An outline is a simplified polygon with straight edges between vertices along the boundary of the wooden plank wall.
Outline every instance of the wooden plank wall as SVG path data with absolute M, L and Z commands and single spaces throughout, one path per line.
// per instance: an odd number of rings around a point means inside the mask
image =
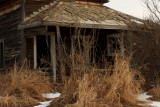
M 13 11 L 6 14 L 0 16 L 0 39 L 4 39 L 4 52 L 5 68 L 6 68 L 12 65 L 15 61 L 15 58 L 17 62 L 21 62 L 20 61 L 22 58 L 22 41 L 23 35 L 22 37 L 23 33 L 22 30 L 18 30 L 17 28 L 20 23 L 22 23 L 23 20 L 22 15 L 22 9 L 20 6 L 19 8 Z M 11 2 L 9 3 L 11 3 L 8 7 L 7 3 L 0 7 L 0 11 L 10 8 L 11 5 L 17 5 L 18 2 L 19 1 L 20 4 L 20 0 L 17 0 L 17 1 Z
M 7 0 L 7 2 L 4 2 L 0 3 L 0 12 L 4 11 L 5 10 L 15 6 L 16 5 L 21 4 L 21 0 Z
M 25 6 L 26 12 L 26 17 L 27 17 L 34 12 L 39 11 L 37 10 L 44 6 L 49 4 L 50 3 L 54 1 L 55 0 L 26 0 Z
M 44 6 L 48 4 L 54 0 L 24 0 L 25 2 L 24 8 L 23 7 L 22 0 L 7 0 L 7 2 L 0 3 L 0 13 L 5 13 L 0 15 L 0 40 L 3 39 L 4 39 L 4 52 L 5 68 L 12 66 L 14 64 L 15 60 L 19 63 L 21 63 L 21 62 L 24 57 L 25 43 L 23 35 L 23 30 L 18 30 L 18 25 L 23 22 L 24 12 L 23 8 L 24 10 L 25 7 L 25 11 L 26 15 L 29 15 L 33 13 L 33 11 L 35 11 L 41 8 L 41 6 Z M 15 9 L 11 9 L 15 6 L 18 6 L 16 5 L 21 5 L 17 8 Z

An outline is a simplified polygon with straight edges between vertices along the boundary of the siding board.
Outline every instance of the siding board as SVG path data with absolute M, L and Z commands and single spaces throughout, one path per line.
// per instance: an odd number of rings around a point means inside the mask
M 0 39 L 4 39 L 4 54 L 5 64 L 5 68 L 7 68 L 13 65 L 15 61 L 15 60 L 20 63 L 22 60 L 22 31 L 17 29 L 18 25 L 23 22 L 22 13 L 22 9 L 21 7 L 9 13 L 5 14 L 1 16 L 0 17 Z M 6 6 L 2 7 L 4 8 L 0 8 L 1 11 L 2 9 L 8 7 Z

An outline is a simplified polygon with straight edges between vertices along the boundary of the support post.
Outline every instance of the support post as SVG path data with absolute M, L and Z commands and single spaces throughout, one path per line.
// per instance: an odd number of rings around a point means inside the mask
M 75 57 L 74 54 L 75 54 L 74 49 L 75 48 L 74 45 L 74 36 L 71 36 L 71 49 L 72 61 L 72 65 L 73 69 L 75 69 L 75 65 L 74 58 Z
M 59 67 L 60 73 L 60 75 L 63 82 L 62 71 L 61 73 L 62 67 L 62 50 L 61 37 L 60 30 L 59 26 L 56 26 L 57 37 L 58 49 L 58 57 L 59 63 L 60 67 L 59 65 L 60 69 Z
M 56 45 L 55 41 L 56 43 L 55 38 L 55 34 L 52 34 L 51 37 L 51 60 L 53 73 L 53 79 L 55 83 L 56 81 L 56 74 L 57 76 L 56 71 Z
M 24 22 L 26 12 L 25 9 L 26 0 L 21 0 L 22 8 L 22 19 Z
M 56 26 L 57 34 L 58 49 L 59 59 L 60 63 L 62 63 L 62 48 L 60 40 L 61 38 L 60 30 L 59 26 Z
M 120 43 L 120 47 L 121 51 L 120 49 L 121 53 L 121 56 L 125 55 L 124 54 L 124 37 L 125 36 L 121 35 Z
M 36 34 L 33 39 L 34 39 L 34 48 L 33 46 L 34 50 L 34 69 L 37 69 L 37 45 Z

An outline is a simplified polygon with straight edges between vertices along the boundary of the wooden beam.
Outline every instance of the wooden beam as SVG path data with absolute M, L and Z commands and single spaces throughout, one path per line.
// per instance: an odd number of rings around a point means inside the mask
M 43 25 L 42 21 L 37 21 L 30 24 L 22 24 L 18 26 L 18 29 L 23 29 L 36 27 L 41 26 Z
M 25 16 L 25 11 L 26 7 L 25 9 L 26 0 L 21 0 L 22 8 L 22 17 L 24 22 Z
M 122 57 L 124 54 L 124 37 L 122 33 L 120 40 L 120 51 L 122 53 L 120 53 Z
M 71 49 L 72 61 L 72 66 L 74 70 L 75 66 L 75 61 L 74 60 L 75 52 L 74 49 L 75 51 L 74 47 L 75 49 L 74 44 L 75 44 L 74 41 L 74 36 L 71 36 Z
M 20 25 L 19 28 L 19 29 L 32 28 L 32 27 L 43 26 L 41 25 L 46 26 L 57 26 L 72 27 L 87 28 L 104 29 L 109 29 L 124 30 L 132 30 L 126 25 L 113 25 L 99 24 L 90 24 L 76 23 L 63 23 L 53 22 L 49 22 L 38 21 L 28 24 L 24 25 Z
M 34 38 L 34 69 L 37 69 L 37 44 L 36 35 L 32 38 Z
M 93 24 L 79 23 L 65 23 L 51 22 L 43 22 L 43 25 L 52 26 L 58 26 L 73 27 L 85 28 L 89 28 L 104 29 L 116 29 L 119 30 L 117 29 L 128 30 L 132 30 L 126 25 L 114 25 L 100 24 Z
M 56 26 L 57 37 L 58 49 L 58 55 L 60 56 L 58 56 L 60 67 L 60 71 L 61 71 L 62 67 L 62 49 L 61 40 L 60 27 L 58 26 Z M 62 73 L 61 75 L 62 72 L 60 72 L 61 76 L 62 78 Z M 63 77 L 62 80 L 63 82 Z
M 5 14 L 9 13 L 21 7 L 20 3 L 19 5 L 15 5 L 15 6 L 5 10 L 1 12 L 0 11 L 0 16 L 4 15 Z
M 59 26 L 56 26 L 57 35 L 57 39 L 58 47 L 59 56 L 61 56 L 62 52 L 61 53 L 62 49 L 61 42 L 60 41 L 61 37 L 60 30 Z
M 55 38 L 55 34 L 52 34 L 51 37 L 51 61 L 53 74 L 53 79 L 55 83 L 56 81 L 56 74 L 57 76 L 56 71 L 56 61 L 57 63 L 56 58 L 56 45 L 55 41 L 56 43 Z

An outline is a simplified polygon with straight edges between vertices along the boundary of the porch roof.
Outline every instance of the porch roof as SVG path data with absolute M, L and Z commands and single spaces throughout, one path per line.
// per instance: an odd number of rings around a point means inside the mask
M 104 5 L 88 2 L 82 2 L 76 1 L 78 2 L 63 2 L 51 3 L 51 4 L 41 8 L 38 12 L 33 12 L 33 14 L 26 18 L 22 24 L 20 24 L 19 28 L 21 29 L 39 26 L 43 25 L 54 26 L 62 26 L 75 27 L 90 28 L 109 29 L 128 29 L 128 24 L 131 23 L 143 23 L 142 20 L 128 15 L 114 10 L 110 8 L 103 6 Z

